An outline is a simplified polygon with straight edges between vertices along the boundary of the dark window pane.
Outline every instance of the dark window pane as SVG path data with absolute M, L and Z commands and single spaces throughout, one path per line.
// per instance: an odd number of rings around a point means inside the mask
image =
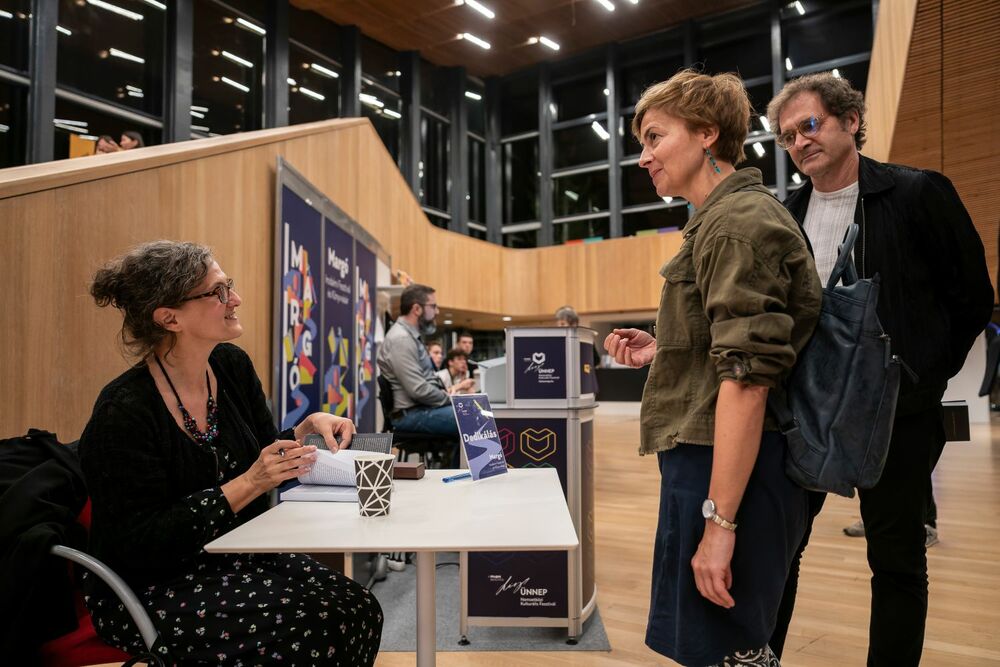
M 647 170 L 636 165 L 621 166 L 622 192 L 623 207 L 662 202 L 656 192 Z
M 804 16 L 786 21 L 782 28 L 783 56 L 790 60 L 792 67 L 799 67 L 872 50 L 873 26 L 871 6 L 867 3 L 852 9 L 811 16 L 808 11 Z
M 362 115 L 370 119 L 375 129 L 395 162 L 398 166 L 399 158 L 400 128 L 400 121 L 402 117 L 401 102 L 398 97 L 376 89 L 370 88 L 363 84 L 362 93 L 367 101 L 361 104 Z
M 485 143 L 470 137 L 468 141 L 469 163 L 468 189 L 469 205 L 469 218 L 474 221 L 486 224 L 486 210 L 485 155 Z
M 361 46 L 362 68 L 366 76 L 375 80 L 385 86 L 398 93 L 401 73 L 399 69 L 399 57 L 397 52 L 372 39 L 362 35 Z
M 536 138 L 502 144 L 503 162 L 503 177 L 504 215 L 503 219 L 506 224 L 525 221 L 535 221 L 539 219 L 538 196 L 539 191 L 538 174 L 539 169 L 538 152 L 538 142 Z
M 442 229 L 447 229 L 449 220 L 445 217 L 434 213 L 434 212 L 425 210 L 425 214 L 430 222 L 435 226 Z
M 192 117 L 193 132 L 222 134 L 259 129 L 263 126 L 263 101 L 264 37 L 260 32 L 263 28 L 261 23 L 243 19 L 207 0 L 196 0 L 194 4 L 192 109 L 204 118 Z M 251 67 L 237 62 L 224 55 L 223 51 L 250 63 Z
M 0 64 L 8 66 L 21 71 L 27 71 L 30 36 L 30 0 L 0 0 Z
M 470 227 L 468 231 L 468 235 L 473 238 L 484 240 L 486 239 L 486 232 L 483 230 L 477 229 Z
M 553 132 L 553 161 L 555 170 L 600 161 L 606 161 L 608 157 L 608 149 L 607 140 L 601 137 L 590 123 Z M 607 125 L 605 121 L 595 121 L 605 132 Z
M 314 54 L 294 44 L 289 45 L 289 124 L 297 124 L 339 117 L 340 80 L 333 74 L 339 74 L 339 68 L 329 61 L 318 57 Z
M 466 87 L 467 127 L 468 131 L 477 134 L 481 136 L 485 136 L 485 108 L 484 91 L 483 87 L 471 81 L 467 81 Z
M 123 131 L 130 130 L 138 131 L 142 136 L 146 146 L 160 143 L 162 133 L 159 129 L 136 125 L 129 121 L 57 97 L 55 108 L 55 116 L 58 121 L 54 128 L 54 159 L 64 159 L 81 153 L 80 141 L 93 142 L 101 135 L 110 135 L 117 144 Z M 94 152 L 92 146 L 82 145 L 86 153 Z
M 776 186 L 775 143 L 773 141 L 754 142 L 744 146 L 744 151 L 746 155 L 746 160 L 738 165 L 738 168 L 755 167 L 761 170 L 764 185 L 771 187 Z M 763 155 L 760 154 L 759 150 L 763 150 Z
M 749 88 L 747 90 L 752 109 L 749 127 L 750 132 L 766 131 L 766 126 L 761 123 L 760 116 L 766 116 L 767 105 L 773 96 L 773 91 L 772 84 L 770 82 Z
M 704 71 L 708 73 L 737 72 L 743 79 L 771 75 L 770 35 L 767 22 L 760 22 L 760 32 L 722 43 L 707 46 L 700 51 L 699 59 L 704 65 Z M 746 25 L 741 25 L 740 29 L 746 29 Z
M 537 247 L 537 230 L 531 230 L 529 231 L 524 231 L 507 233 L 503 235 L 503 246 L 513 248 L 530 248 Z
M 444 69 L 433 65 L 424 60 L 420 60 L 421 89 L 421 106 L 428 108 L 445 117 L 450 118 L 450 108 L 448 92 L 450 87 L 447 78 L 447 73 Z
M 619 117 L 620 127 L 619 131 L 624 138 L 624 155 L 629 156 L 636 156 L 640 154 L 642 149 L 641 145 L 636 137 L 632 134 L 632 122 L 635 115 L 630 113 Z
M 671 206 L 661 209 L 636 213 L 623 213 L 623 236 L 631 236 L 643 232 L 649 233 L 649 230 L 661 230 L 682 229 L 688 220 L 688 207 L 686 204 Z
M 538 129 L 538 75 L 536 70 L 525 75 L 521 75 L 504 81 L 501 87 L 501 132 L 503 136 L 517 134 Z
M 852 87 L 864 93 L 866 90 L 870 62 L 866 60 L 860 63 L 846 66 L 837 69 L 837 73 L 851 83 Z
M 252 20 L 260 25 L 264 25 L 266 18 L 265 2 L 269 0 L 225 0 L 226 3 L 234 9 L 250 17 Z
M 450 125 L 423 113 L 421 120 L 421 134 L 420 197 L 423 204 L 445 211 L 449 211 L 449 175 Z
M 608 173 L 606 169 L 553 179 L 553 209 L 555 218 L 586 213 L 594 213 L 608 210 Z
M 93 4 L 79 3 L 74 0 L 60 0 L 57 69 L 57 83 L 158 117 L 162 112 L 165 11 L 139 0 L 116 0 L 113 6 L 120 8 L 123 13 L 117 13 Z
M 563 84 L 553 86 L 553 102 L 555 106 L 554 122 L 578 118 L 591 114 L 606 112 L 607 108 L 607 98 L 604 92 L 606 88 L 605 74 L 601 73 L 593 76 Z
M 307 47 L 324 55 L 337 62 L 342 62 L 342 57 L 339 40 L 338 25 L 313 11 L 301 10 L 290 4 L 289 9 L 289 37 Z
M 651 85 L 668 79 L 684 66 L 682 55 L 677 55 L 667 59 L 626 67 L 622 71 L 623 96 L 621 102 L 623 106 L 633 106 L 639 99 L 643 91 Z
M 0 81 L 0 168 L 25 165 L 27 136 L 27 88 L 23 86 Z
M 786 160 L 786 171 L 788 179 L 787 186 L 789 189 L 796 188 L 805 183 L 807 178 L 799 172 L 787 151 L 779 149 L 784 155 L 781 159 Z
M 609 227 L 610 222 L 608 217 L 554 224 L 554 237 L 556 245 L 571 241 L 576 241 L 594 239 L 604 239 L 610 237 Z

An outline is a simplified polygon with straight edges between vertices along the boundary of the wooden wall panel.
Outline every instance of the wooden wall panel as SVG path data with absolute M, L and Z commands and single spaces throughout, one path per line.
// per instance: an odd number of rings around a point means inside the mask
M 995 76 L 1000 64 L 1000 11 L 995 0 L 919 0 L 890 156 L 892 162 L 940 171 L 951 179 L 962 198 L 983 240 L 992 278 L 996 285 L 1000 223 L 1000 190 L 996 187 L 994 175 L 1000 172 L 1000 128 L 987 120 L 990 110 L 1000 107 L 1000 80 Z
M 879 3 L 877 27 L 874 37 L 866 91 L 867 121 L 868 128 L 867 141 L 863 151 L 868 156 L 880 161 L 887 161 L 890 154 L 907 60 L 910 49 L 918 0 L 891 0 Z

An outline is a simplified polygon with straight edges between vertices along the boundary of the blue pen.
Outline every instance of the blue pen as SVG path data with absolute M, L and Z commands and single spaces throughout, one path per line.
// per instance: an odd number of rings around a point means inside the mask
M 467 472 L 447 477 L 442 478 L 443 483 L 449 483 L 455 481 L 461 480 L 462 479 L 471 478 L 471 473 Z

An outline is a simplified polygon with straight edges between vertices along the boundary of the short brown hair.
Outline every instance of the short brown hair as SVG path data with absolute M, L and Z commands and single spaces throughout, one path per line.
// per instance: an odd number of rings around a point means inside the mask
M 745 159 L 743 145 L 748 133 L 751 110 L 751 104 L 745 88 L 738 75 L 731 73 L 708 75 L 689 69 L 683 69 L 666 81 L 654 84 L 645 90 L 637 103 L 631 129 L 634 136 L 641 142 L 641 124 L 645 113 L 651 109 L 657 109 L 681 119 L 693 130 L 715 126 L 719 129 L 719 135 L 713 148 L 714 155 L 736 166 Z
M 860 151 L 866 140 L 865 102 L 863 94 L 854 88 L 848 80 L 841 77 L 835 77 L 830 71 L 803 76 L 787 83 L 768 105 L 767 113 L 770 123 L 776 134 L 781 134 L 779 119 L 784 106 L 800 93 L 813 92 L 818 95 L 825 109 L 832 115 L 842 119 L 848 112 L 855 111 L 859 118 L 859 127 L 854 136 L 856 148 Z
M 465 359 L 469 359 L 467 353 L 461 348 L 457 347 L 453 347 L 447 352 L 446 361 L 451 361 L 460 357 Z

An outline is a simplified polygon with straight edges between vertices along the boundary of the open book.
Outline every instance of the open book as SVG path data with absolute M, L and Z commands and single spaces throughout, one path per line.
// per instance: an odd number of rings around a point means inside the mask
M 358 498 L 356 487 L 355 468 L 354 460 L 358 455 L 372 453 L 390 453 L 392 444 L 392 433 L 354 433 L 349 449 L 342 449 L 335 453 L 331 452 L 323 445 L 317 451 L 318 456 L 317 461 L 310 472 L 298 477 L 299 485 L 281 492 L 280 497 L 281 501 L 311 501 L 356 502 Z
M 281 501 L 313 501 L 356 502 L 358 498 L 356 486 L 354 459 L 359 455 L 371 453 L 351 448 L 333 453 L 327 450 L 317 450 L 317 460 L 310 472 L 298 477 L 300 485 L 281 492 Z

